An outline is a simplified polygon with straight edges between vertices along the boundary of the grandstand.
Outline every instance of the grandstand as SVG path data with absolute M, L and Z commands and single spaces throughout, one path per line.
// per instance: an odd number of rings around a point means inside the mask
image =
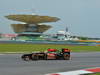
M 18 39 L 27 40 L 38 40 L 36 39 L 41 40 L 41 37 L 40 36 L 46 31 L 51 28 L 52 28 L 52 26 L 44 24 L 44 23 L 51 22 L 55 22 L 61 19 L 58 19 L 60 18 L 47 16 L 33 15 L 9 15 L 4 17 L 7 17 L 5 18 L 12 20 L 22 22 L 24 22 L 24 25 L 23 23 L 21 24 L 11 24 L 11 28 L 12 27 L 14 32 L 18 34 Z

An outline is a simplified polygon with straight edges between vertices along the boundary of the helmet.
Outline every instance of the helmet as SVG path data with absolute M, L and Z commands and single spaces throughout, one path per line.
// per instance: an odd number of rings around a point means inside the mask
M 69 52 L 71 51 L 67 48 L 62 48 L 62 52 Z

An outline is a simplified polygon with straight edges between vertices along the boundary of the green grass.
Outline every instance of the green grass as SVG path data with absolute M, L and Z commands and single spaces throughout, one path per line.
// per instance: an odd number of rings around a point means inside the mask
M 27 52 L 40 51 L 45 51 L 49 48 L 61 49 L 62 48 L 67 48 L 71 49 L 72 52 L 84 52 L 88 51 L 86 52 L 96 51 L 100 51 L 100 46 L 81 46 L 67 45 L 57 45 L 43 44 L 0 44 L 0 52 Z
M 85 74 L 88 75 L 100 75 L 100 73 L 96 73 L 94 74 Z

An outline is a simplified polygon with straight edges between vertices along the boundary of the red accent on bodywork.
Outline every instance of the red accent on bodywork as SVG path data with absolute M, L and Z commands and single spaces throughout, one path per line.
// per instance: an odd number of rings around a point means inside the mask
M 55 53 L 49 53 L 46 55 L 51 56 L 55 56 Z
M 49 74 L 52 75 L 61 75 L 59 74 L 55 74 L 57 73 L 53 74 Z
M 49 52 L 54 52 L 58 50 L 55 49 L 48 49 Z
M 55 53 L 48 53 L 47 55 L 47 59 L 56 59 L 56 57 Z

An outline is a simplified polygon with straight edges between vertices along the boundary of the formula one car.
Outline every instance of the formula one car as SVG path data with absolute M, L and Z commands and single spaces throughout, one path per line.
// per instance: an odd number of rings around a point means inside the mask
M 40 52 L 28 54 L 21 55 L 23 56 L 21 58 L 26 61 L 33 60 L 52 60 L 50 59 L 59 60 L 61 59 L 66 60 L 70 60 L 70 50 L 65 48 L 64 48 L 60 51 L 59 51 L 56 49 L 48 49 L 48 51 L 46 52 Z

